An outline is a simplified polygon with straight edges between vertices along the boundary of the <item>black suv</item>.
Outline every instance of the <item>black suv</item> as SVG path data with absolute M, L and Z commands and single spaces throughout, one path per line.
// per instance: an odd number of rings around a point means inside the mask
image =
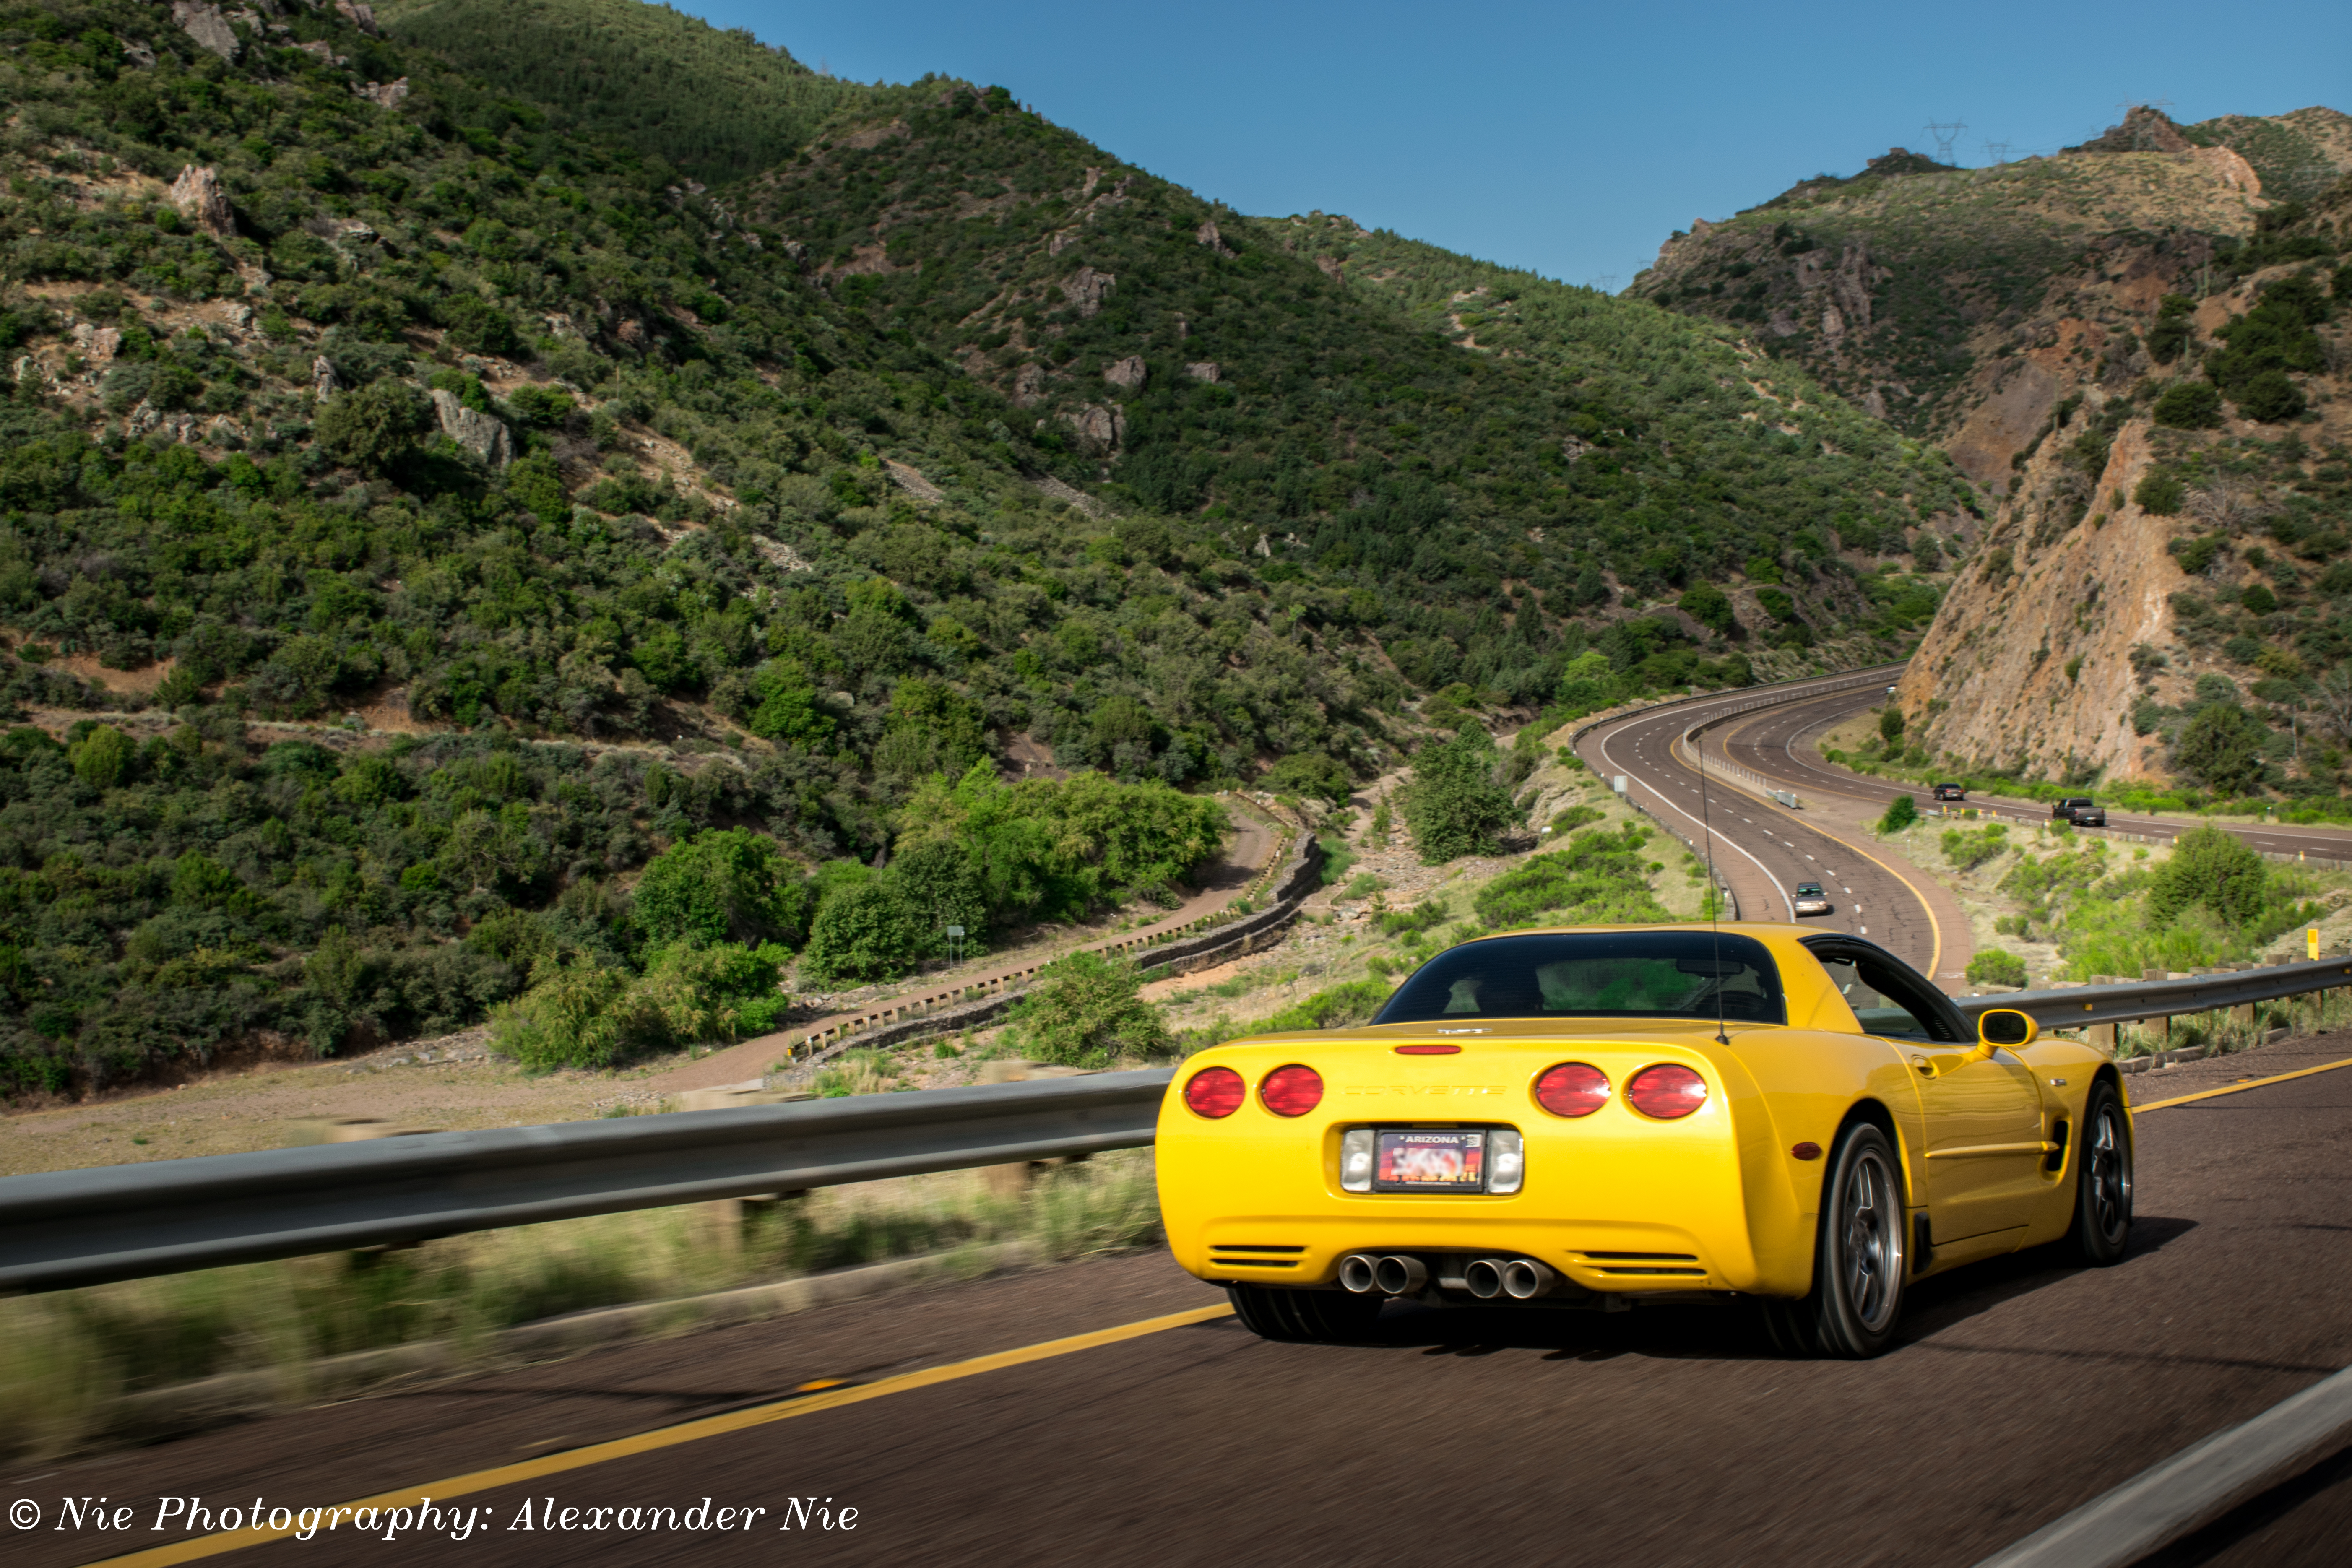
M 1937 801 L 1964 801 L 1968 795 L 1965 787 L 1954 783 L 1938 783 L 1932 785 L 1931 797 Z
M 2064 797 L 2055 803 L 2053 811 L 2053 819 L 2065 821 L 2076 826 L 2105 826 L 2106 812 L 2090 797 Z

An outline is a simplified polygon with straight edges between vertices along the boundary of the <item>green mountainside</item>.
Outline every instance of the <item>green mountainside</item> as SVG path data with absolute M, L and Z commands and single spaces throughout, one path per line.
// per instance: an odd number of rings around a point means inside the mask
M 0 745 L 0 1093 L 68 1091 L 237 1049 L 445 1029 L 521 994 L 534 1030 L 571 1007 L 647 1021 L 614 1050 L 772 1019 L 774 966 L 798 953 L 800 985 L 856 983 L 924 961 L 945 919 L 995 931 L 1169 889 L 1213 840 L 1188 791 L 1277 773 L 1305 784 L 1370 774 L 1466 707 L 1581 702 L 1898 649 L 1936 591 L 1900 563 L 1933 565 L 1973 504 L 1954 474 L 1777 364 L 1764 379 L 1724 330 L 1362 234 L 1347 258 L 1209 205 L 967 83 L 856 89 L 676 14 L 600 0 L 388 5 L 393 28 L 299 0 L 233 15 L 118 0 L 0 4 L 0 92 L 10 105 L 0 217 L 0 697 L 18 724 Z M 1495 350 L 1432 312 L 1447 279 L 1493 294 Z M 1367 284 L 1362 263 L 1383 247 L 1423 285 Z M 1101 769 L 992 792 L 990 773 Z
M 455 117 L 466 124 L 502 128 L 500 98 L 523 100 L 546 111 L 563 129 L 625 144 L 695 180 L 714 184 L 745 176 L 787 158 L 804 144 L 828 115 L 865 96 L 866 88 L 818 74 L 741 29 L 719 30 L 666 6 L 625 0 L 383 0 L 373 10 L 402 41 L 432 50 L 457 70 L 436 83 Z

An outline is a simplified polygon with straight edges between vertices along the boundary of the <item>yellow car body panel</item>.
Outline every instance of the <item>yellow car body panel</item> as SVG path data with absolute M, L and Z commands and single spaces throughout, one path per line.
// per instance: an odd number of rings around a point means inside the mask
M 1936 1245 L 1910 1260 L 1912 1277 L 2064 1235 L 2073 1216 L 2073 1139 L 2060 1153 L 2058 1122 L 2076 1127 L 2103 1055 L 2077 1042 L 2050 1038 L 1999 1054 L 1869 1036 L 1792 925 L 1727 924 L 1721 931 L 1760 941 L 1779 965 L 1790 1024 L 1729 1023 L 1719 1044 L 1715 1022 L 1669 1018 L 1482 1019 L 1474 1026 L 1421 1022 L 1246 1037 L 1194 1055 L 1179 1069 L 1158 1119 L 1156 1155 L 1162 1217 L 1177 1261 L 1203 1280 L 1307 1287 L 1332 1285 L 1343 1257 L 1357 1252 L 1499 1253 L 1535 1258 L 1594 1293 L 1727 1292 L 1796 1299 L 1811 1289 L 1823 1173 L 1841 1130 L 1858 1110 L 1889 1123 L 1900 1151 L 1913 1217 L 1925 1214 Z M 1348 1192 L 1340 1187 L 1340 1137 L 1350 1127 L 1515 1128 L 1523 1137 L 1525 1181 L 1517 1194 Z M 1625 1101 L 1624 1087 L 1642 1068 L 1672 1061 L 1696 1070 L 1708 1086 L 1705 1105 L 1681 1121 L 1651 1120 Z M 1574 1120 L 1549 1113 L 1533 1098 L 1539 1075 L 1564 1061 L 1586 1062 L 1608 1076 L 1612 1091 L 1598 1110 Z M 1258 1087 L 1276 1068 L 1309 1066 L 1324 1081 L 1322 1100 L 1303 1116 L 1281 1117 L 1265 1107 Z M 1213 1121 L 1186 1105 L 1184 1083 L 1214 1065 L 1238 1072 L 1249 1092 L 1238 1110 Z M 1398 1055 L 1399 1046 L 1458 1047 L 1454 1055 Z M 1700 930 L 1681 926 L 1577 930 Z

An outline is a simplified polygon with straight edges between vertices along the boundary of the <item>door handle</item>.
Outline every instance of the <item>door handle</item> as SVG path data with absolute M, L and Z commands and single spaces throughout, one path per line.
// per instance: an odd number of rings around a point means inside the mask
M 1932 1078 L 1937 1073 L 1934 1064 L 1926 1057 L 1915 1054 L 1910 1058 L 1911 1064 L 1923 1075 Z

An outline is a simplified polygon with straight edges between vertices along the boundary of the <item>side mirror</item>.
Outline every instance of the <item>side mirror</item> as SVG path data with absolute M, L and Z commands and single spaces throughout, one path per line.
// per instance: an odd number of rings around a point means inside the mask
M 1996 1008 L 1981 1013 L 1978 1021 L 1979 1043 L 1988 1057 L 1993 1047 L 2017 1048 L 2032 1043 L 2038 1037 L 2038 1026 L 2031 1015 L 2018 1009 Z

